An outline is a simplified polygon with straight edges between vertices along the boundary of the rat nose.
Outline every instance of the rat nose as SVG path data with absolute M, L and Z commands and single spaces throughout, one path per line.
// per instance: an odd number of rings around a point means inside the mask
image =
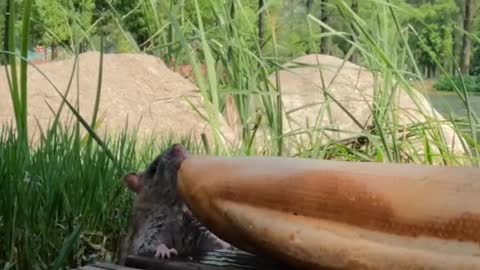
M 182 160 L 187 158 L 188 153 L 184 146 L 180 144 L 173 144 L 171 148 L 171 152 L 173 155 L 173 156 L 178 158 Z

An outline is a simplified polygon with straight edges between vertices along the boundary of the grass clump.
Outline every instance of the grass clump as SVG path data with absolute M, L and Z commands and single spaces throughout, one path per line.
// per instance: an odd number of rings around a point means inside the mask
M 75 129 L 54 131 L 26 154 L 20 146 L 14 130 L 7 126 L 3 126 L 0 138 L 0 232 L 0 269 L 62 269 L 67 266 L 72 268 L 99 260 L 114 260 L 122 238 L 126 232 L 132 196 L 123 186 L 121 179 L 126 172 L 142 169 L 149 164 L 151 160 L 173 142 L 166 138 L 162 144 L 147 143 L 138 148 L 134 136 L 123 134 L 105 141 L 115 159 L 115 164 L 111 159 L 100 147 L 94 144 L 89 147 L 75 135 Z M 199 151 L 197 146 L 190 145 L 186 138 L 181 141 L 194 153 Z
M 120 163 L 119 167 L 114 166 L 108 156 L 97 147 L 93 147 L 89 154 L 71 132 L 60 132 L 43 141 L 27 155 L 19 146 L 18 139 L 10 129 L 4 126 L 0 140 L 2 160 L 0 170 L 1 183 L 0 188 L 0 203 L 2 218 L 0 226 L 1 236 L 0 257 L 7 259 L 9 264 L 13 264 L 14 269 L 56 269 L 64 265 L 74 266 L 89 260 L 84 254 L 95 253 L 110 256 L 107 251 L 112 249 L 119 239 L 112 239 L 107 235 L 120 235 L 125 223 L 124 205 L 127 205 L 127 198 L 121 190 L 120 176 L 127 170 L 134 167 L 134 149 L 126 140 L 113 142 L 112 150 L 117 153 Z M 88 248 L 92 250 L 82 250 Z

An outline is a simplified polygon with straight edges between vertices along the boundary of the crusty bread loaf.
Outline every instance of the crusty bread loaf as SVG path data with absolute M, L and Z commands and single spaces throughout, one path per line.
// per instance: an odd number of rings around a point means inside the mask
M 480 269 L 480 169 L 374 163 L 361 163 L 290 158 L 257 157 L 241 158 L 225 158 L 202 156 L 191 156 L 184 161 L 179 170 L 178 187 L 181 194 L 195 215 L 216 234 L 223 239 L 241 248 L 254 252 L 263 252 L 298 267 L 303 266 L 308 269 Z

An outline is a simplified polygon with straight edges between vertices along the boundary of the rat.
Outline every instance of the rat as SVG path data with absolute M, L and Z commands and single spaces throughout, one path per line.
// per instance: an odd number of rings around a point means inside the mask
M 127 255 L 135 255 L 168 259 L 176 255 L 189 256 L 220 249 L 235 249 L 233 246 L 222 240 L 212 233 L 196 219 L 177 191 L 177 172 L 182 162 L 189 156 L 187 151 L 181 144 L 174 144 L 163 152 L 141 173 L 127 173 L 122 180 L 129 190 L 135 193 L 136 197 L 130 221 L 128 232 L 123 245 L 120 261 L 124 261 Z

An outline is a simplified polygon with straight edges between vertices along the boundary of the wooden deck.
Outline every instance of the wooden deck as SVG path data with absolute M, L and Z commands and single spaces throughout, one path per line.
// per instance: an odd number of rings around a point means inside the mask
M 78 268 L 77 270 L 137 270 L 141 269 L 152 270 L 248 270 L 285 270 L 289 268 L 269 259 L 257 256 L 242 251 L 220 250 L 218 251 L 210 252 L 196 258 L 177 258 L 169 260 L 164 260 L 135 256 L 129 256 L 124 265 L 119 265 L 108 263 L 97 263 Z

